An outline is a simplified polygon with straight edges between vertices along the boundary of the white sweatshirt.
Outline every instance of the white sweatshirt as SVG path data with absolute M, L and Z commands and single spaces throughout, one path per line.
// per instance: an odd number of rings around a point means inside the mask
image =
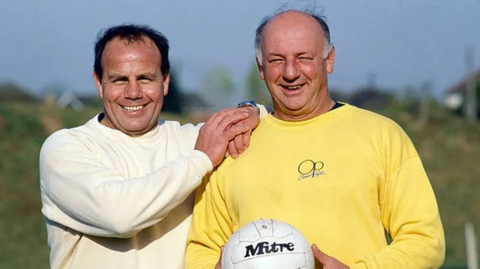
M 48 242 L 51 249 L 50 260 L 52 268 L 88 269 L 103 268 L 121 269 L 182 268 L 187 236 L 193 205 L 192 191 L 199 185 L 203 176 L 212 170 L 211 160 L 202 152 L 193 150 L 200 126 L 189 124 L 181 126 L 178 122 L 165 122 L 143 136 L 134 138 L 100 124 L 97 115 L 84 125 L 76 128 L 60 130 L 49 137 L 42 147 L 40 155 L 40 175 L 42 210 L 47 222 Z

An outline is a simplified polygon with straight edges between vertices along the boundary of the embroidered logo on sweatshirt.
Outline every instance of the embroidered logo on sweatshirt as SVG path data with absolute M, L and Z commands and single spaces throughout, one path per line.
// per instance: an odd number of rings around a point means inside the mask
M 314 178 L 325 174 L 324 170 L 323 172 L 324 164 L 322 161 L 306 160 L 304 160 L 298 165 L 298 171 L 300 174 L 298 180 L 302 180 L 308 178 Z

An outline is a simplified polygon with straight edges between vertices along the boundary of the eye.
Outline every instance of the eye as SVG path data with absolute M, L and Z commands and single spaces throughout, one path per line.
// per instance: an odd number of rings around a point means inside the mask
M 139 82 L 140 83 L 144 84 L 149 83 L 155 80 L 155 76 L 146 74 L 147 75 L 141 75 L 137 78 Z
M 283 59 L 281 58 L 271 58 L 273 59 L 269 59 L 268 62 L 269 63 L 279 63 L 283 62 Z
M 140 77 L 139 82 L 144 83 L 148 83 L 152 81 L 151 79 L 147 78 L 141 78 Z
M 298 57 L 299 60 L 304 61 L 313 61 L 313 58 L 311 57 L 305 56 L 302 56 Z
M 128 79 L 124 78 L 117 78 L 112 81 L 113 83 L 118 85 L 122 85 L 128 82 Z

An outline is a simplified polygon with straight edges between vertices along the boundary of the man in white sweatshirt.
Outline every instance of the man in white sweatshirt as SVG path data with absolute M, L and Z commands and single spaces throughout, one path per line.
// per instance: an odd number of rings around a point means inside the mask
M 223 110 L 215 114 L 203 125 L 181 125 L 177 122 L 159 121 L 164 97 L 168 93 L 169 79 L 168 41 L 162 34 L 146 26 L 132 25 L 122 25 L 107 29 L 99 36 L 95 46 L 94 80 L 105 110 L 80 127 L 57 131 L 44 142 L 40 154 L 40 175 L 42 211 L 46 219 L 51 268 L 90 269 L 122 268 L 139 269 L 165 268 L 169 269 L 182 268 L 187 235 L 193 204 L 193 192 L 200 183 L 203 176 L 208 173 L 224 159 L 228 144 L 237 144 L 241 153 L 243 140 L 247 145 L 249 132 L 259 123 L 256 109 L 243 108 Z

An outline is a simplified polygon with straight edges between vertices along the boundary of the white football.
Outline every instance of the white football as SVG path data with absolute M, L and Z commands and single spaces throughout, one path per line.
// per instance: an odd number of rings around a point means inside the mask
M 306 239 L 296 228 L 289 224 L 282 221 L 271 219 L 260 219 L 242 227 L 231 236 L 225 246 L 221 261 L 222 269 L 314 269 L 314 260 L 310 245 Z

